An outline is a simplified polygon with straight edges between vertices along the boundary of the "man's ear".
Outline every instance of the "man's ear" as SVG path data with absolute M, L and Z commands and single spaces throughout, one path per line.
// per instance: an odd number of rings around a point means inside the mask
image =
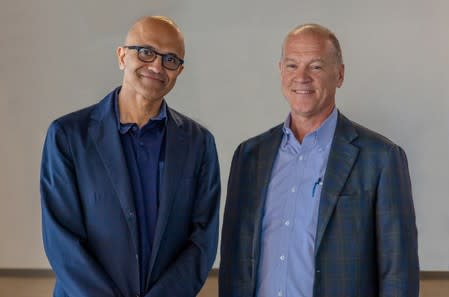
M 342 85 L 344 80 L 345 69 L 345 65 L 344 64 L 340 64 L 338 67 L 338 77 L 339 75 L 338 80 L 337 86 L 339 89 Z
M 117 57 L 118 61 L 119 68 L 120 70 L 124 70 L 125 66 L 125 48 L 121 47 L 117 47 L 116 52 Z
M 180 75 L 184 69 L 184 65 L 180 65 L 178 71 L 178 75 Z

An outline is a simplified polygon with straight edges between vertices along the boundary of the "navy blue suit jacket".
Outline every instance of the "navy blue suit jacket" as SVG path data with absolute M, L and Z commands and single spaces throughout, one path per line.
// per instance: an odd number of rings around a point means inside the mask
M 417 297 L 419 293 L 419 271 L 416 224 L 406 155 L 402 149 L 387 139 L 349 120 L 339 113 L 336 129 L 329 156 L 321 194 L 315 243 L 315 264 L 314 297 Z M 273 166 L 283 134 L 281 124 L 268 131 L 244 142 L 235 150 L 230 173 L 222 233 L 219 284 L 220 297 L 255 297 L 258 268 L 260 258 L 261 228 L 267 190 Z
M 147 286 L 145 297 L 195 296 L 202 286 L 212 266 L 216 254 L 218 231 L 218 218 L 220 187 L 219 165 L 213 136 L 204 128 L 190 119 L 168 107 L 165 159 L 159 194 L 159 208 L 149 275 L 139 275 L 138 244 L 136 214 L 130 180 L 114 113 L 114 103 L 110 94 L 99 103 L 56 120 L 49 127 L 43 151 L 41 171 L 41 191 L 44 250 L 56 275 L 55 296 L 88 297 L 139 296 L 141 277 L 145 278 Z

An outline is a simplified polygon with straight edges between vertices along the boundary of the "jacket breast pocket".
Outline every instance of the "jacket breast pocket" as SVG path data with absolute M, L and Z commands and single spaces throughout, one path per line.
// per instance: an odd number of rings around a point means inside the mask
M 341 210 L 345 214 L 349 215 L 354 214 L 360 214 L 367 210 L 371 210 L 373 206 L 375 198 L 373 191 L 362 191 L 356 192 L 346 194 L 346 193 L 341 194 L 338 199 L 337 206 L 337 210 Z
M 352 235 L 359 234 L 362 232 L 366 223 L 372 221 L 374 212 L 374 203 L 375 199 L 373 191 L 362 191 L 358 192 L 354 192 L 349 194 L 343 193 L 338 199 L 335 211 L 335 217 L 337 222 L 344 234 L 348 234 L 352 233 Z

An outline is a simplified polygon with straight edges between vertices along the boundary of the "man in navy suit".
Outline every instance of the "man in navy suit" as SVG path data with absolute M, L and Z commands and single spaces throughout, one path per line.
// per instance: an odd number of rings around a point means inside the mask
M 49 128 L 44 146 L 41 169 L 41 189 L 43 238 L 45 250 L 56 277 L 54 297 L 129 297 L 134 296 L 157 297 L 195 297 L 205 281 L 214 261 L 217 246 L 220 185 L 219 168 L 214 140 L 210 132 L 192 120 L 169 107 L 163 97 L 174 87 L 177 78 L 183 69 L 184 45 L 183 35 L 173 21 L 165 17 L 144 17 L 135 23 L 127 34 L 125 44 L 117 49 L 119 67 L 124 72 L 122 85 L 114 90 L 98 103 L 55 120 Z
M 284 123 L 244 142 L 236 149 L 231 166 L 222 233 L 219 284 L 220 297 L 313 297 L 417 297 L 419 292 L 419 267 L 417 249 L 417 231 L 406 155 L 402 149 L 384 137 L 349 120 L 335 108 L 336 89 L 342 86 L 344 75 L 344 66 L 339 42 L 331 30 L 315 24 L 305 24 L 293 29 L 285 39 L 279 65 L 283 94 L 290 106 L 290 112 Z

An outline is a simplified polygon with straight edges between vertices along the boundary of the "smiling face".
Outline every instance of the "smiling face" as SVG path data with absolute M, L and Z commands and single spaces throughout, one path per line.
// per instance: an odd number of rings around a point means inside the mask
M 322 32 L 303 29 L 296 32 L 290 33 L 287 37 L 284 44 L 283 55 L 279 64 L 280 69 L 282 90 L 284 96 L 290 105 L 292 118 L 297 119 L 311 121 L 317 123 L 322 123 L 332 111 L 335 105 L 335 97 L 336 89 L 342 85 L 344 76 L 344 66 L 339 60 L 334 46 L 327 36 Z
M 158 56 L 153 62 L 143 62 L 139 60 L 137 50 L 120 47 L 117 50 L 118 61 L 120 67 L 124 72 L 123 81 L 121 93 L 126 94 L 132 97 L 142 97 L 148 100 L 153 101 L 162 100 L 165 95 L 174 87 L 177 78 L 183 69 L 182 64 L 177 70 L 168 70 L 162 66 L 162 57 Z M 170 53 L 174 54 L 181 59 L 184 58 L 184 42 L 182 34 L 176 26 L 168 20 L 158 17 L 148 17 L 140 20 L 132 27 L 127 36 L 126 41 L 126 46 L 149 46 L 155 49 L 159 53 L 163 54 Z

